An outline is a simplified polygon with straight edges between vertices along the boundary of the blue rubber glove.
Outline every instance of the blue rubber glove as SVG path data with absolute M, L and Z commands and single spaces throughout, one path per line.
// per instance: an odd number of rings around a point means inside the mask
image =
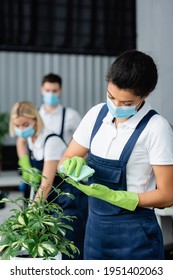
M 103 185 L 97 184 L 91 184 L 90 186 L 84 185 L 78 182 L 73 181 L 71 178 L 65 178 L 66 182 L 72 185 L 83 192 L 87 195 L 103 200 L 109 203 L 120 207 L 128 210 L 133 211 L 135 210 L 139 202 L 139 198 L 137 194 L 133 192 L 123 191 L 115 191 Z
M 86 163 L 84 159 L 85 158 L 77 157 L 79 156 L 74 156 L 74 157 L 66 159 L 63 163 L 64 168 L 66 173 L 66 175 L 71 175 L 73 173 L 74 176 L 77 177 L 79 176 L 82 169 L 82 166 L 85 165 L 86 165 Z

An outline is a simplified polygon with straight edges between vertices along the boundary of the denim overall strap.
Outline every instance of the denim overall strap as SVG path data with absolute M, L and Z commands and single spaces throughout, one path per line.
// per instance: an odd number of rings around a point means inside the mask
M 41 160 L 36 160 L 33 155 L 32 151 L 30 151 L 30 158 L 32 167 L 34 167 L 40 170 L 41 172 L 43 169 L 44 162 L 44 158 Z M 60 136 L 54 133 L 50 134 L 46 137 L 44 142 L 43 149 L 44 149 L 46 142 L 49 138 L 55 136 L 60 137 Z M 63 140 L 62 137 L 61 139 Z
M 148 122 L 153 115 L 158 114 L 155 110 L 150 110 L 142 119 L 138 124 L 135 130 L 129 139 L 124 148 L 122 152 L 119 160 L 122 162 L 125 162 L 127 164 L 128 161 L 134 147 L 140 135 L 146 126 Z
M 129 158 L 133 148 L 141 133 L 146 126 L 149 120 L 153 115 L 158 114 L 155 110 L 150 110 L 143 118 L 138 124 L 134 132 L 126 144 L 124 148 L 120 157 L 120 160 L 124 160 L 127 164 L 127 162 Z M 99 113 L 93 129 L 90 140 L 90 146 L 94 137 L 98 131 L 102 123 L 103 119 L 106 115 L 108 111 L 108 108 L 106 104 L 104 104 Z M 129 149 L 129 142 L 131 142 L 131 144 L 130 146 L 132 149 Z
M 145 127 L 150 119 L 156 113 L 154 110 L 150 110 L 139 123 L 136 128 L 132 135 L 126 144 L 120 156 L 119 160 L 113 160 L 101 158 L 92 154 L 89 150 L 88 157 L 88 163 L 90 167 L 95 169 L 95 173 L 89 180 L 90 184 L 95 182 L 106 185 L 110 188 L 116 190 L 126 190 L 127 185 L 126 180 L 126 165 L 133 149 L 142 131 Z M 91 136 L 90 142 L 90 146 L 93 139 L 102 124 L 103 119 L 106 115 L 108 111 L 107 105 L 104 104 L 99 113 L 92 131 Z
M 93 197 L 89 197 L 89 214 L 85 236 L 84 256 L 86 260 L 116 260 L 120 259 L 124 260 L 128 259 L 133 260 L 139 259 L 144 260 L 164 259 L 163 244 L 162 234 L 153 210 L 140 207 L 137 207 L 135 211 L 132 212 L 113 205 Z M 93 176 L 89 178 L 89 184 L 96 183 L 105 185 L 114 190 L 123 189 L 123 182 L 126 182 L 126 162 L 128 159 L 139 136 L 149 120 L 156 112 L 151 110 L 136 127 L 137 132 L 134 132 L 127 143 L 120 157 L 122 160 L 110 160 L 96 156 L 90 152 L 88 158 L 89 165 L 96 170 Z M 103 120 L 97 118 L 95 128 L 93 130 L 97 132 Z M 120 175 L 120 179 L 118 182 L 118 173 Z M 93 131 L 92 136 L 96 134 Z M 126 157 L 126 148 L 128 152 Z
M 63 137 L 64 129 L 65 117 L 66 109 L 64 106 L 63 109 L 62 118 L 61 131 L 59 135 L 60 137 L 66 145 L 67 147 L 67 144 L 64 139 Z
M 66 109 L 67 108 L 63 107 L 62 118 L 61 130 L 59 135 L 55 133 L 49 134 L 46 138 L 44 142 L 44 147 L 46 142 L 50 137 L 54 136 L 56 136 L 60 137 L 67 147 L 67 144 L 64 139 L 63 137 L 64 127 L 65 117 Z M 41 171 L 42 171 L 44 163 L 44 159 L 40 160 L 41 161 L 36 161 L 33 156 L 32 151 L 29 150 L 30 156 L 32 167 L 36 167 L 37 168 Z
M 59 135 L 55 133 L 52 133 L 50 134 L 45 138 L 44 145 L 45 146 L 47 140 L 51 137 L 56 136 L 60 138 L 61 138 L 62 141 L 66 144 L 64 140 L 61 136 L 61 134 Z
M 96 183 L 108 186 L 110 189 L 117 190 L 127 190 L 126 173 L 126 166 L 129 158 L 136 142 L 142 131 L 145 127 L 149 120 L 156 112 L 152 109 L 139 123 L 136 128 L 123 150 L 119 160 L 112 160 L 99 157 L 89 152 L 88 157 L 88 165 L 92 168 L 96 170 L 92 177 L 89 178 L 89 184 Z M 118 207 L 111 205 L 107 203 L 91 197 L 89 198 L 90 206 L 91 210 L 96 213 L 100 215 L 114 215 L 120 212 L 125 211 Z M 102 123 L 103 118 L 106 113 L 105 104 L 98 115 L 91 137 L 92 139 L 99 129 Z M 127 150 L 127 155 L 125 154 Z

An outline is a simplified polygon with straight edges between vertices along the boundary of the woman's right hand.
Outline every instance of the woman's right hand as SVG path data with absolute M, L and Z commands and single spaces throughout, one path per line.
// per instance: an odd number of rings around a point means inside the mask
M 82 169 L 82 166 L 87 164 L 86 163 L 86 162 L 84 158 L 76 156 L 75 156 L 71 158 L 67 158 L 63 163 L 64 168 L 66 173 L 66 175 L 71 175 L 74 171 L 74 176 L 77 177 L 79 176 Z

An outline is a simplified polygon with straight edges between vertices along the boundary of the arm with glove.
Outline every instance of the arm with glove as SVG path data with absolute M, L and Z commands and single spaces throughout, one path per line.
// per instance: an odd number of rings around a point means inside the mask
M 83 192 L 87 195 L 106 201 L 112 204 L 123 208 L 132 211 L 134 211 L 137 206 L 139 202 L 139 198 L 137 194 L 133 192 L 123 191 L 115 191 L 103 185 L 97 184 L 91 184 L 90 186 L 79 183 L 79 181 L 92 175 L 94 170 L 86 165 L 86 161 L 82 158 L 78 156 L 74 156 L 76 153 L 83 156 L 87 153 L 88 150 L 80 145 L 73 139 L 66 152 L 60 162 L 59 167 L 60 172 L 70 177 L 65 179 L 67 183 L 72 185 Z M 86 175 L 85 171 L 84 166 L 88 167 Z M 82 170 L 83 172 L 85 174 L 82 174 Z M 67 157 L 71 156 L 70 158 Z
M 28 153 L 28 149 L 26 140 L 18 136 L 16 145 L 17 149 L 17 153 L 19 158 L 18 163 L 19 167 L 21 167 L 22 171 L 22 178 L 23 178 L 25 182 L 21 183 L 19 186 L 19 190 L 21 191 L 25 191 L 26 189 L 27 184 L 31 185 L 35 185 L 35 186 L 39 184 L 41 180 L 41 176 L 39 170 L 35 168 L 32 168 L 30 161 L 30 159 Z
M 27 181 L 29 181 L 30 177 L 30 176 L 29 172 L 24 171 L 26 170 L 30 171 L 28 170 L 32 167 L 31 166 L 30 160 L 28 155 L 24 155 L 20 157 L 18 161 L 18 165 L 23 169 L 22 172 L 22 178 Z
M 80 172 L 82 168 L 86 163 L 84 162 L 82 158 L 78 157 L 72 157 L 74 158 L 66 159 L 63 164 L 63 169 L 61 166 L 60 171 L 64 169 L 66 175 L 69 176 L 69 177 L 65 179 L 67 183 L 71 184 L 72 185 L 86 194 L 86 195 L 94 197 L 105 201 L 112 204 L 128 210 L 133 211 L 135 210 L 139 202 L 139 198 L 137 194 L 133 192 L 123 191 L 115 191 L 103 185 L 97 184 L 92 184 L 89 186 L 79 183 L 78 180 L 72 177 L 70 179 L 70 176 L 72 173 L 77 176 L 76 177 L 80 176 Z
M 26 186 L 29 185 L 33 187 L 33 189 L 37 190 L 39 183 L 40 185 L 41 179 L 41 172 L 36 168 L 32 168 L 31 163 L 30 165 L 30 160 L 28 155 L 24 155 L 18 160 L 18 164 L 22 169 L 22 178 L 23 178 L 25 182 L 24 182 L 19 185 L 19 189 L 20 191 L 24 191 L 26 190 Z M 32 196 L 30 192 L 30 198 L 33 199 L 34 194 L 34 190 L 32 193 Z
M 133 211 L 135 210 L 139 202 L 139 199 L 137 194 L 133 192 L 123 191 L 115 191 L 103 185 L 97 184 L 92 184 L 88 186 L 86 185 L 84 185 L 78 182 L 76 182 L 70 178 L 65 178 L 66 182 L 72 185 L 86 194 L 86 195 L 94 197 L 105 201 L 109 203 L 120 207 L 128 210 Z
M 30 199 L 32 199 L 36 201 L 40 201 L 41 196 L 44 202 L 44 200 L 50 191 L 55 175 L 55 171 L 53 174 L 53 170 L 55 170 L 56 172 L 57 161 L 48 161 L 44 163 L 44 168 L 43 170 L 44 176 L 42 176 L 42 172 L 36 168 L 32 168 L 29 159 L 29 155 L 25 155 L 20 158 L 18 163 L 21 168 L 25 168 L 22 171 L 22 176 L 25 181 L 32 187 L 32 190 L 30 194 Z M 24 170 L 26 169 L 27 171 Z
M 19 167 L 22 167 L 20 168 L 28 170 L 32 167 L 31 166 L 30 160 L 28 154 L 28 149 L 26 140 L 20 137 L 18 137 L 17 140 L 16 145 L 18 157 L 19 158 L 18 163 Z M 28 172 L 25 172 L 23 169 L 22 171 L 22 178 L 27 181 L 28 181 L 30 176 Z

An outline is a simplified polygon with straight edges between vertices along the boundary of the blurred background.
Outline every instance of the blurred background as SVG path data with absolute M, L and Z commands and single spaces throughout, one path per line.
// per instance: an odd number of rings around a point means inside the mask
M 128 49 L 137 49 L 145 52 L 153 57 L 158 67 L 159 75 L 158 85 L 149 99 L 154 108 L 173 125 L 172 107 L 173 57 L 172 53 L 173 47 L 173 19 L 172 15 L 173 7 L 173 0 L 71 0 L 0 0 L 0 113 L 5 112 L 9 113 L 13 104 L 18 101 L 27 100 L 32 102 L 39 107 L 41 103 L 40 85 L 43 75 L 52 72 L 59 74 L 63 80 L 63 104 L 79 111 L 82 116 L 94 105 L 100 102 L 105 102 L 107 85 L 105 79 L 106 74 L 109 67 L 117 55 Z M 15 139 L 11 139 L 6 132 L 3 148 L 2 170 L 9 170 L 17 169 L 17 158 L 15 148 Z
M 39 107 L 41 103 L 40 86 L 42 76 L 50 72 L 58 73 L 63 79 L 63 103 L 79 111 L 83 117 L 87 110 L 97 103 L 106 101 L 106 85 L 105 78 L 108 68 L 118 54 L 128 49 L 138 49 L 146 52 L 154 58 L 158 66 L 159 74 L 159 79 L 157 87 L 150 98 L 153 106 L 173 125 L 172 100 L 173 60 L 172 50 L 173 46 L 173 19 L 172 15 L 173 7 L 173 0 L 167 0 L 71 0 L 0 0 L 0 7 L 0 111 L 10 111 L 14 102 L 24 100 L 32 101 Z M 6 144 L 14 144 L 15 140 L 7 137 Z

